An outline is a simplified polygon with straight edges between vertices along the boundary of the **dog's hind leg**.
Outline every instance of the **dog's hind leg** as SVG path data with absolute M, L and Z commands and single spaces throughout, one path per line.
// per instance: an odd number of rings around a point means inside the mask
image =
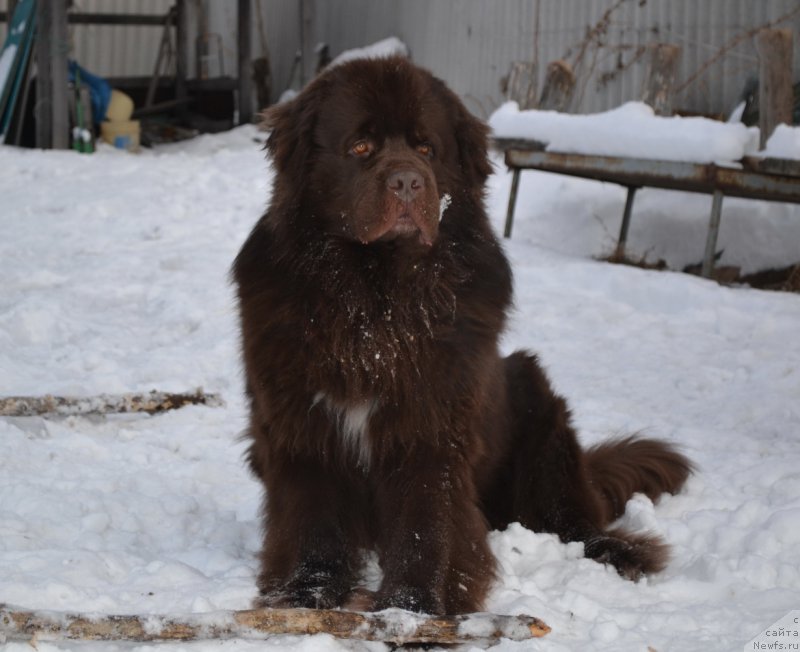
M 497 528 L 515 520 L 535 531 L 556 533 L 563 541 L 583 541 L 585 546 L 585 555 L 600 562 L 612 564 L 621 575 L 632 579 L 663 569 L 668 557 L 668 547 L 656 536 L 631 534 L 621 529 L 605 530 L 610 520 L 618 515 L 633 491 L 646 491 L 650 495 L 679 488 L 691 468 L 687 460 L 664 444 L 634 439 L 623 440 L 618 452 L 628 451 L 630 464 L 613 465 L 609 459 L 615 450 L 607 445 L 583 452 L 571 423 L 565 399 L 555 394 L 534 355 L 518 352 L 506 359 L 506 378 L 512 414 L 509 451 L 496 476 L 495 489 L 489 492 L 488 518 Z M 653 455 L 663 463 L 653 462 Z M 615 475 L 606 472 L 613 468 Z

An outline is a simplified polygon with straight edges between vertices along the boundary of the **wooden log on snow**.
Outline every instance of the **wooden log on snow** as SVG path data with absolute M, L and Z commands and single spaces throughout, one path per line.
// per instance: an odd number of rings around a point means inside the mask
M 792 75 L 793 41 L 792 29 L 763 29 L 757 34 L 756 43 L 760 63 L 759 76 L 759 121 L 761 148 L 763 148 L 776 127 L 782 123 L 792 125 L 793 94 Z
M 506 616 L 483 613 L 454 616 L 430 616 L 393 609 L 375 613 L 305 609 L 266 609 L 212 612 L 207 614 L 169 615 L 106 615 L 24 610 L 0 604 L 0 640 L 56 640 L 63 639 L 146 642 L 155 641 L 184 641 L 241 638 L 260 640 L 276 635 L 304 635 L 325 633 L 338 638 L 377 641 L 395 644 L 459 644 L 505 638 L 518 641 L 544 636 L 551 630 L 544 622 L 530 616 Z
M 47 395 L 37 396 L 0 397 L 0 416 L 10 416 L 15 417 L 45 415 L 65 416 L 139 412 L 152 414 L 175 409 L 188 405 L 201 404 L 216 408 L 225 404 L 218 394 L 208 394 L 199 389 L 193 393 L 169 393 L 154 391 L 147 393 L 129 393 L 117 395 L 105 394 L 88 397 L 68 397 Z

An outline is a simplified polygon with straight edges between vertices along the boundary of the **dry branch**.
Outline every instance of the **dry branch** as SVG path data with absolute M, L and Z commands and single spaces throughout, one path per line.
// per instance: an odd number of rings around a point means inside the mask
M 167 393 L 155 391 L 141 394 L 131 393 L 117 395 L 103 394 L 91 397 L 64 397 L 48 395 L 25 397 L 0 397 L 0 416 L 24 416 L 47 415 L 67 416 L 97 414 L 144 412 L 152 414 L 179 408 L 188 405 L 203 404 L 214 408 L 225 404 L 218 394 L 206 394 L 199 389 L 193 393 Z
M 544 636 L 551 629 L 540 620 L 527 616 L 507 616 L 482 613 L 457 616 L 427 616 L 394 609 L 376 613 L 367 613 L 331 610 L 293 609 L 265 609 L 182 615 L 125 615 L 81 614 L 47 611 L 31 611 L 0 604 L 0 640 L 54 640 L 65 639 L 144 642 L 155 641 L 179 641 L 240 638 L 245 639 L 263 639 L 275 635 L 302 635 L 324 633 L 340 638 L 376 641 L 397 644 L 458 644 L 480 641 L 497 641 L 500 637 L 518 641 Z

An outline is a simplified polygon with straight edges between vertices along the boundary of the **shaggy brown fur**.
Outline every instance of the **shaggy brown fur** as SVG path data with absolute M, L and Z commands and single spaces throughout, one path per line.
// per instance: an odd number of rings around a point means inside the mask
M 486 541 L 487 531 L 517 521 L 534 530 L 555 532 L 565 541 L 584 541 L 587 556 L 614 565 L 623 576 L 634 577 L 663 568 L 667 548 L 656 538 L 605 529 L 636 490 L 655 498 L 663 491 L 678 491 L 691 469 L 687 460 L 665 443 L 631 438 L 583 451 L 571 426 L 565 401 L 553 392 L 534 355 L 520 352 L 503 359 L 497 350 L 513 288 L 509 265 L 489 225 L 481 198 L 488 173 L 487 130 L 437 78 L 401 59 L 348 62 L 321 75 L 296 98 L 267 112 L 268 148 L 277 169 L 271 205 L 248 238 L 233 266 L 240 304 L 244 359 L 251 411 L 249 463 L 266 488 L 265 540 L 258 583 L 262 605 L 330 608 L 344 604 L 359 583 L 364 550 L 376 550 L 385 576 L 369 608 L 397 607 L 440 614 L 479 611 L 493 579 L 495 563 Z

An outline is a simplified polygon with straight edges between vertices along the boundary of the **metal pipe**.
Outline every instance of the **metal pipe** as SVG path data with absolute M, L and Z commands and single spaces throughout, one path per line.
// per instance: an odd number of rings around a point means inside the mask
M 504 231 L 504 238 L 510 238 L 513 226 L 513 220 L 521 170 L 521 168 L 515 167 L 513 170 L 512 181 Z
M 701 275 L 705 278 L 711 278 L 714 266 L 716 245 L 721 219 L 721 213 L 722 201 L 724 196 L 721 191 L 716 190 L 713 195 L 711 213 L 703 263 Z
M 626 201 L 623 214 L 616 251 L 616 258 L 624 258 L 625 249 L 635 195 L 638 188 L 635 186 L 627 186 L 627 192 Z

